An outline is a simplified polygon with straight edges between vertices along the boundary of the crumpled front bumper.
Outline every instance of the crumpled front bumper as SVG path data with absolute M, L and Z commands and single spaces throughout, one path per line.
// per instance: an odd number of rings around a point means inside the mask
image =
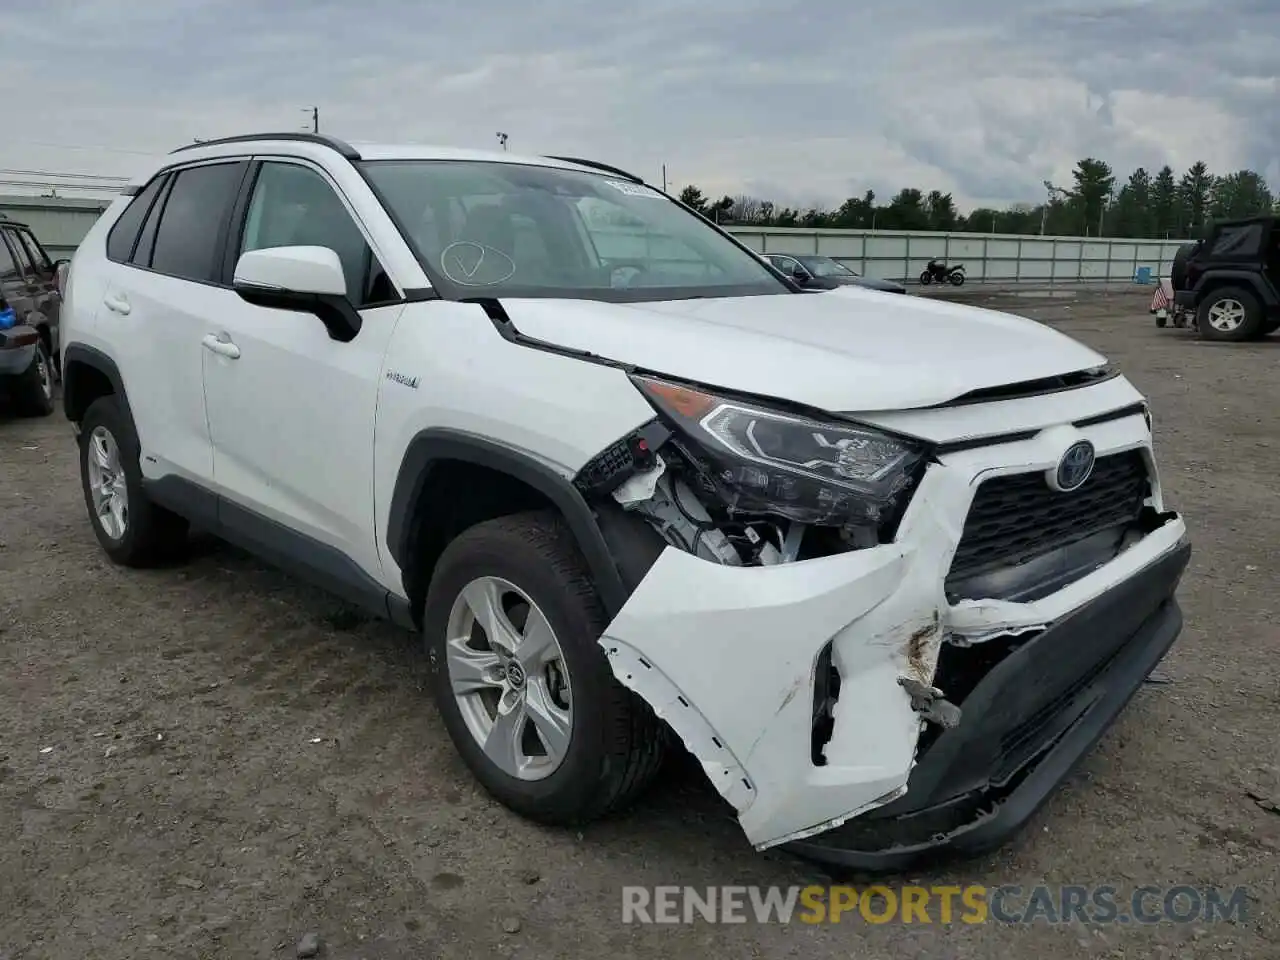
M 600 639 L 617 678 L 649 703 L 696 756 L 758 850 L 786 843 L 803 855 L 866 867 L 883 858 L 944 846 L 954 837 L 978 838 L 1017 828 L 1040 786 L 1026 787 L 994 822 L 989 812 L 1005 788 L 1064 737 L 1034 785 L 1066 775 L 1062 757 L 1084 753 L 1131 694 L 1144 657 L 1154 664 L 1177 635 L 1180 619 L 1172 595 L 1186 560 L 1185 524 L 1173 513 L 1115 558 L 1053 594 L 1025 603 L 989 600 L 947 602 L 942 587 L 975 490 L 983 477 L 1048 468 L 1074 436 L 1088 437 L 1101 455 L 1140 448 L 1149 459 L 1150 433 L 1141 415 L 1077 430 L 1051 428 L 1026 441 L 950 454 L 926 474 L 892 544 L 828 557 L 762 567 L 721 566 L 667 546 Z M 1013 638 L 1021 645 L 963 699 L 961 724 L 938 737 L 917 757 L 922 725 L 902 680 L 932 686 L 943 650 L 976 649 Z M 826 654 L 841 682 L 821 766 L 813 761 L 815 679 Z M 989 800 L 951 819 L 919 813 L 980 794 Z M 1001 745 L 1014 729 L 1024 731 L 1014 750 Z M 1153 508 L 1160 509 L 1159 485 L 1153 471 Z M 1037 727 L 1031 719 L 1043 709 L 1053 716 Z M 1075 709 L 1096 693 L 1099 706 Z
M 844 826 L 789 845 L 788 849 L 802 857 L 861 872 L 902 870 L 920 860 L 945 854 L 972 855 L 997 847 L 1025 824 L 1105 733 L 1174 642 L 1182 627 L 1182 614 L 1174 595 L 1191 553 L 1185 541 L 1143 571 L 1036 636 L 997 665 L 966 698 L 962 724 L 944 732 L 924 751 L 911 775 L 906 796 Z

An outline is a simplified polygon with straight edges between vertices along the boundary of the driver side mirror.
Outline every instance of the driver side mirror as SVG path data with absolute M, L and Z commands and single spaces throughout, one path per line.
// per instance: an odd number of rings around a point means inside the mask
M 311 313 L 320 319 L 333 339 L 347 343 L 359 333 L 363 321 L 347 296 L 346 280 L 340 259 L 333 249 L 317 246 L 285 246 L 248 251 L 239 258 L 233 275 L 233 289 L 246 302 L 261 307 Z
M 801 265 L 797 264 L 792 271 L 792 275 L 795 280 L 799 282 L 805 282 L 811 278 L 810 273 Z

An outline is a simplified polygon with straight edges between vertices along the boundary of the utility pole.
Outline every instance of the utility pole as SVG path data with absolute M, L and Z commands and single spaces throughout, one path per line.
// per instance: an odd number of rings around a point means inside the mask
M 507 149 L 507 144 L 509 135 L 505 132 L 497 132 L 496 136 L 504 153 Z
M 310 114 L 313 133 L 319 133 L 319 110 L 317 105 L 309 108 L 303 108 L 303 112 Z

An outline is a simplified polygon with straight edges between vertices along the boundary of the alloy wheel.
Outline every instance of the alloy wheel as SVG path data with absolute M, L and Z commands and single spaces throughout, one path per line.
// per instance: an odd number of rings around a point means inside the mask
M 455 599 L 448 620 L 446 638 L 446 664 L 450 686 L 465 725 L 491 762 L 509 776 L 528 781 L 545 779 L 561 766 L 568 752 L 573 720 L 570 680 L 561 646 L 546 616 L 523 590 L 506 580 L 485 575 L 470 582 Z
M 127 530 L 129 521 L 127 484 L 119 445 L 109 430 L 103 426 L 96 426 L 88 439 L 87 464 L 88 479 L 96 519 L 105 534 L 112 540 L 122 540 Z
M 1216 330 L 1223 333 L 1229 333 L 1235 331 L 1246 321 L 1246 311 L 1244 305 L 1238 300 L 1227 298 L 1218 301 L 1211 305 L 1208 312 L 1208 322 Z

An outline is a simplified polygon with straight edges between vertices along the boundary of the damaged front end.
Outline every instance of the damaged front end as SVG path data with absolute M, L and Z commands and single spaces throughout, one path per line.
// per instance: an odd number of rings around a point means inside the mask
M 924 836 L 892 828 L 903 816 L 985 792 L 1050 749 L 1064 717 L 1081 717 L 1083 698 L 1150 613 L 1170 599 L 1182 567 L 1146 590 L 1154 604 L 1130 603 L 1140 621 L 1123 636 L 1104 628 L 1090 646 L 1053 640 L 1066 624 L 1127 581 L 1148 583 L 1155 561 L 1177 554 L 1185 532 L 1178 516 L 1162 513 L 1144 419 L 1111 420 L 1089 428 L 1099 454 L 1099 485 L 1054 499 L 1029 486 L 1081 430 L 1051 428 L 1011 443 L 951 453 L 878 428 L 637 375 L 632 379 L 656 409 L 656 419 L 586 464 L 576 482 L 595 509 L 632 595 L 600 638 L 617 679 L 647 701 L 696 756 L 758 850 L 788 842 L 804 854 L 865 867 L 885 859 L 886 850 L 924 849 L 969 828 L 995 800 L 964 806 L 959 822 L 943 814 L 914 821 Z M 1007 727 L 1035 733 L 1007 750 Z M 989 521 L 994 501 L 1013 512 Z M 1038 537 L 1024 527 L 1029 521 L 1050 527 Z

